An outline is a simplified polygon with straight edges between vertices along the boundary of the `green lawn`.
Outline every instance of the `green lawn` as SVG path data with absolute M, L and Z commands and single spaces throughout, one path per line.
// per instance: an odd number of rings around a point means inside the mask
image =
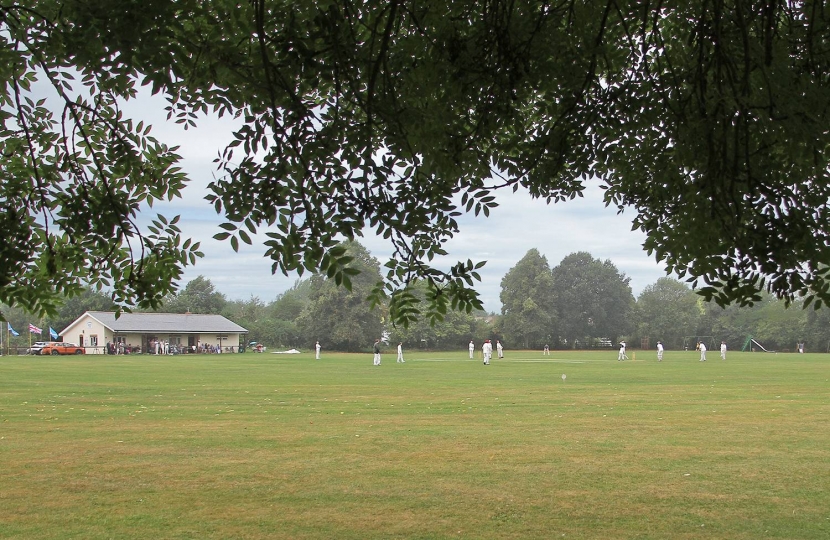
M 480 538 L 827 539 L 830 532 L 830 355 L 731 353 L 726 363 L 712 350 L 703 364 L 693 352 L 668 351 L 660 364 L 653 352 L 635 351 L 636 361 L 616 362 L 616 349 L 605 352 L 513 352 L 487 367 L 459 353 L 407 353 L 407 363 L 395 364 L 393 352 L 385 353 L 382 367 L 373 367 L 370 354 L 280 355 L 20 357 L 0 357 L 0 539 L 205 539 L 405 539 Z

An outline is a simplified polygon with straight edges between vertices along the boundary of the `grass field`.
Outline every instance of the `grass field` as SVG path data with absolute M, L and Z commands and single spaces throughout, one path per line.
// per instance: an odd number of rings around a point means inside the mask
M 466 359 L 467 353 L 408 353 L 405 365 L 385 353 L 382 367 L 372 367 L 371 355 L 326 354 L 317 362 L 312 355 L 245 354 L 206 356 L 0 357 L 0 539 L 438 539 L 449 538 L 828 539 L 830 530 L 830 355 L 731 353 L 724 363 L 713 350 L 704 364 L 691 352 L 668 351 L 660 364 L 652 352 L 636 351 L 636 361 L 616 362 L 616 350 L 604 352 L 512 352 L 488 366 Z

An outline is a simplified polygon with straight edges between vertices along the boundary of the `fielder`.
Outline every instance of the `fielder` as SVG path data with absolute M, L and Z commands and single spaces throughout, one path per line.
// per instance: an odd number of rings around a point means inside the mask
M 484 365 L 490 365 L 490 360 L 492 356 L 492 345 L 489 339 L 484 342 L 482 347 L 483 357 L 483 361 Z
M 377 366 L 381 366 L 381 361 L 380 344 L 379 346 L 380 340 L 376 339 L 374 343 L 373 350 L 373 365 Z

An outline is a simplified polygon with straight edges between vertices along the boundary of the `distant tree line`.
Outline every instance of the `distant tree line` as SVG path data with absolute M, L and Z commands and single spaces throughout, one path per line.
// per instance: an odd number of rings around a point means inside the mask
M 623 338 L 631 348 L 654 348 L 659 339 L 667 349 L 680 349 L 707 335 L 718 344 L 723 339 L 732 350 L 742 348 L 750 336 L 769 350 L 795 350 L 797 343 L 804 343 L 807 351 L 822 352 L 830 351 L 830 309 L 805 309 L 798 299 L 788 309 L 783 301 L 767 294 L 752 306 L 742 307 L 734 305 L 723 308 L 712 302 L 707 302 L 684 282 L 666 276 L 646 287 L 635 300 L 629 284 L 630 280 L 608 260 L 600 261 L 584 251 L 569 255 L 551 269 L 546 258 L 532 248 L 502 279 L 502 313 L 496 326 L 508 344 L 518 348 L 539 348 L 545 345 L 562 348 L 585 348 L 614 346 Z
M 830 348 L 830 309 L 802 309 L 799 301 L 787 309 L 782 301 L 769 294 L 752 307 L 721 307 L 705 301 L 684 282 L 664 276 L 645 288 L 635 300 L 629 280 L 611 261 L 594 259 L 587 251 L 570 254 L 553 268 L 537 249 L 532 249 L 501 279 L 501 314 L 447 310 L 442 320 L 432 322 L 422 317 L 406 327 L 390 325 L 386 305 L 372 306 L 368 299 L 380 278 L 380 264 L 359 242 L 344 243 L 350 267 L 360 272 L 352 274 L 350 291 L 322 273 L 298 281 L 268 304 L 254 295 L 247 300 L 228 300 L 204 275 L 191 280 L 179 292 L 167 295 L 159 312 L 221 314 L 250 330 L 245 340 L 261 342 L 271 347 L 311 349 L 318 339 L 325 350 L 367 351 L 376 337 L 385 336 L 392 345 L 402 341 L 406 349 L 465 349 L 470 339 L 479 344 L 485 339 L 500 339 L 508 349 L 559 348 L 591 348 L 615 346 L 623 338 L 631 348 L 654 347 L 659 339 L 669 349 L 679 349 L 705 335 L 717 342 L 724 339 L 732 350 L 739 350 L 750 336 L 769 350 L 794 350 L 797 343 L 805 343 L 807 352 L 828 352 Z M 2 307 L 2 314 L 21 334 L 11 340 L 11 347 L 26 347 L 30 340 L 25 331 L 30 323 L 61 330 L 86 311 L 115 309 L 110 295 L 86 289 L 82 294 L 64 299 L 55 317 L 39 321 L 18 308 Z M 410 290 L 416 302 L 428 303 L 429 288 L 420 282 Z M 32 337 L 32 341 L 49 339 L 47 335 Z

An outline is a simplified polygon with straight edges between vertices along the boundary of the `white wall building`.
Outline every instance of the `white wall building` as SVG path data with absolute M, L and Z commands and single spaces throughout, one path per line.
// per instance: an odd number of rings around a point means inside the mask
M 86 354 L 104 354 L 109 344 L 121 351 L 156 353 L 157 348 L 156 344 L 167 345 L 169 350 L 191 353 L 200 350 L 221 348 L 221 352 L 239 352 L 240 336 L 247 333 L 246 329 L 219 315 L 197 314 L 143 313 L 122 313 L 117 319 L 114 312 L 88 311 L 59 333 L 65 341 L 76 343 L 85 348 Z

